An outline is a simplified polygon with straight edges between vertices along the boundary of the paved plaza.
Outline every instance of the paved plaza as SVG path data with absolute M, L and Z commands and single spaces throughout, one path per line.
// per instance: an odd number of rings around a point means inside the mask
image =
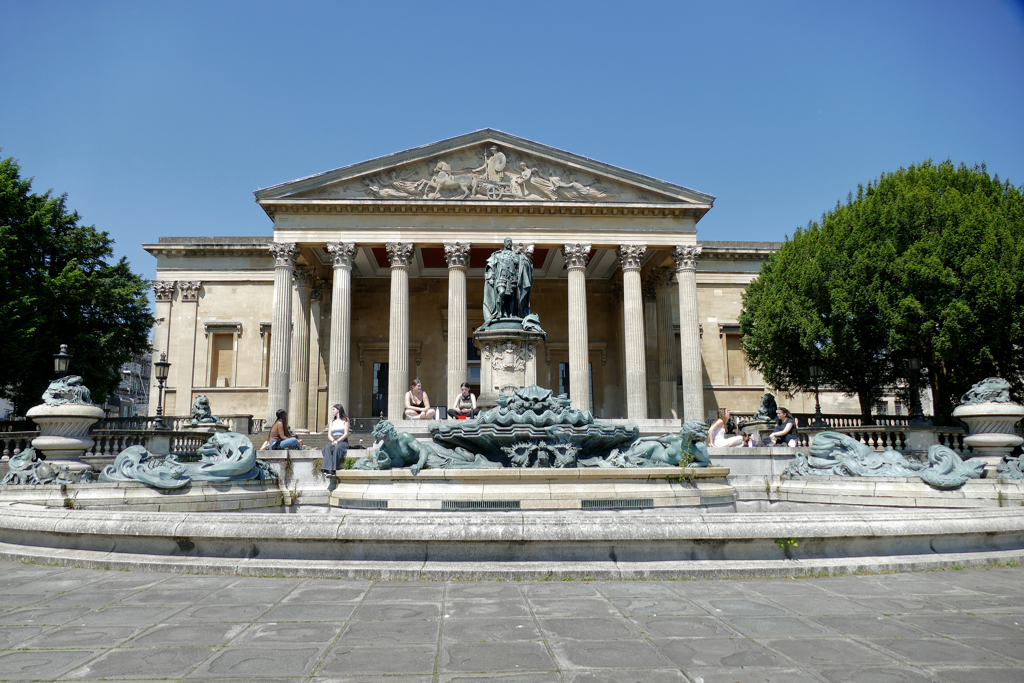
M 1024 567 L 797 579 L 594 582 L 574 581 L 441 582 L 292 579 L 91 570 L 0 562 L 0 679 L 6 680 L 369 681 L 404 683 L 435 681 L 695 682 L 812 681 L 850 682 L 927 681 L 1006 683 L 1024 681 Z

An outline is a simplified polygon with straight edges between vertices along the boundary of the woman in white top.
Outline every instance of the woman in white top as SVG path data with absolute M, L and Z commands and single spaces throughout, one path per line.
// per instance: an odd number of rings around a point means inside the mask
M 328 475 L 333 475 L 343 464 L 349 445 L 347 440 L 350 432 L 350 425 L 342 404 L 335 404 L 331 409 L 331 418 L 326 430 L 328 434 L 329 440 L 323 451 L 323 460 L 321 468 L 322 472 Z
M 422 390 L 422 385 L 419 379 L 414 379 L 409 390 L 405 396 L 405 409 L 404 414 L 406 419 L 433 419 L 435 415 L 435 409 L 431 408 L 427 393 Z
M 726 408 L 719 408 L 717 412 L 717 418 L 708 430 L 708 445 L 715 447 L 739 447 L 744 445 L 746 441 L 746 437 L 737 435 L 733 436 L 726 436 L 727 427 L 726 426 L 731 414 Z

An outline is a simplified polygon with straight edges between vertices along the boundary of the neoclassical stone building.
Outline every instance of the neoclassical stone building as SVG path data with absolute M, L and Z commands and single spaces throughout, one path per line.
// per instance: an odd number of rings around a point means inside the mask
M 411 378 L 420 378 L 434 405 L 449 405 L 464 380 L 479 394 L 483 363 L 532 362 L 538 383 L 569 395 L 574 405 L 604 418 L 706 418 L 720 406 L 752 412 L 765 389 L 761 378 L 744 364 L 737 324 L 742 291 L 777 244 L 697 240 L 697 223 L 712 208 L 715 197 L 490 129 L 484 130 L 259 190 L 255 198 L 274 224 L 266 236 L 165 238 L 144 247 L 157 258 L 155 358 L 165 351 L 172 365 L 165 401 L 167 414 L 186 414 L 194 394 L 207 394 L 216 412 L 269 416 L 287 406 L 295 428 L 322 429 L 329 405 L 341 402 L 352 416 L 399 415 Z M 483 262 L 507 238 L 535 264 L 532 306 L 548 336 L 524 358 L 510 358 L 473 345 L 473 330 L 482 323 Z M 805 411 L 805 398 L 789 402 Z

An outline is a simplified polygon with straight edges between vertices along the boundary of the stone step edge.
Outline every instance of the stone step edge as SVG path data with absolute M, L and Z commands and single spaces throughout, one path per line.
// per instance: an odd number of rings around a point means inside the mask
M 808 577 L 956 569 L 1024 563 L 1024 550 L 873 557 L 830 558 L 814 560 L 708 561 L 685 561 L 638 563 L 618 562 L 533 562 L 513 563 L 345 561 L 273 560 L 223 558 L 172 557 L 21 546 L 0 542 L 0 559 L 22 563 L 101 570 L 131 570 L 198 574 L 301 578 L 441 580 L 565 580 L 650 580 Z

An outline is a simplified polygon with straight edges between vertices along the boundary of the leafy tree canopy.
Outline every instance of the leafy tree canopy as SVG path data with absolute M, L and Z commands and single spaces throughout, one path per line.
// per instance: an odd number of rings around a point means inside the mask
M 823 384 L 859 397 L 863 416 L 869 420 L 871 407 L 888 389 L 909 379 L 908 358 L 918 357 L 936 400 L 936 415 L 949 415 L 963 392 L 984 377 L 997 375 L 1009 380 L 1018 399 L 1024 394 L 1024 196 L 1021 189 L 988 174 L 985 166 L 956 166 L 948 160 L 937 165 L 929 161 L 882 176 L 800 231 L 763 265 L 759 278 L 747 289 L 740 321 L 748 360 L 774 386 L 784 391 L 813 388 L 807 369 L 810 352 L 820 348 Z
M 153 318 L 148 309 L 147 281 L 132 272 L 126 258 L 110 264 L 113 242 L 107 233 L 79 224 L 80 216 L 66 208 L 66 196 L 31 193 L 31 179 L 22 179 L 18 163 L 10 158 L 0 161 L 0 277 L 5 285 L 0 292 L 0 347 L 5 355 L 0 367 L 0 395 L 12 400 L 19 415 L 40 401 L 42 393 L 53 378 L 53 354 L 65 343 L 73 355 L 70 371 L 82 377 L 97 402 L 115 390 L 121 380 L 119 366 L 135 354 L 146 351 Z

